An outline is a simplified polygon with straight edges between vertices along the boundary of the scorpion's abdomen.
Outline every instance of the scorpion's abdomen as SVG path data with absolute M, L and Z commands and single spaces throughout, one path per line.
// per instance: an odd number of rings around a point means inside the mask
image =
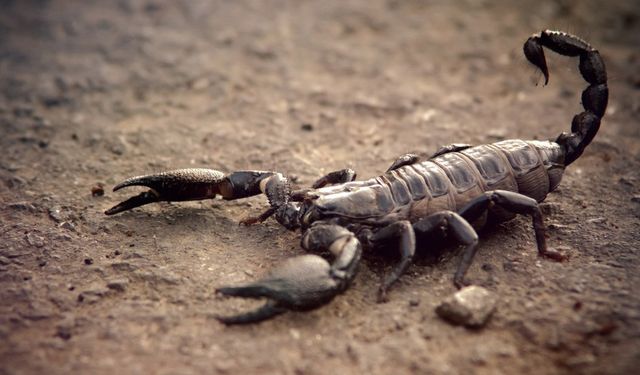
M 404 172 L 415 182 L 407 184 L 410 186 L 414 185 L 422 185 L 426 193 L 423 198 L 414 200 L 409 213 L 410 220 L 414 221 L 427 216 L 432 213 L 444 210 L 450 210 L 455 207 L 456 201 L 452 193 L 451 182 L 445 171 L 436 164 L 430 161 L 426 161 L 401 168 L 396 171 L 400 174 Z
M 444 171 L 451 184 L 450 194 L 453 199 L 454 204 L 452 208 L 456 210 L 460 208 L 473 198 L 479 196 L 486 190 L 484 182 L 478 170 L 474 165 L 473 161 L 461 153 L 453 152 L 442 155 L 436 158 L 432 159 L 432 164 L 436 165 Z
M 532 144 L 519 140 L 510 140 L 492 144 L 473 147 L 460 152 L 450 152 L 424 162 L 408 166 L 386 175 L 401 176 L 411 192 L 418 191 L 420 187 L 426 186 L 427 190 L 414 195 L 410 216 L 413 221 L 442 210 L 459 210 L 470 201 L 486 191 L 503 190 L 518 192 L 540 201 L 544 199 L 549 191 L 549 179 L 542 156 Z M 504 220 L 513 216 L 496 210 L 496 217 Z M 395 190 L 394 184 L 390 184 L 391 190 Z
M 536 148 L 529 143 L 521 140 L 508 140 L 496 143 L 488 147 L 495 147 L 500 150 L 505 155 L 512 170 L 517 186 L 517 192 L 535 199 L 539 202 L 544 199 L 550 190 L 549 176 L 545 167 L 544 161 Z
M 398 168 L 378 177 L 365 181 L 357 181 L 323 188 L 316 191 L 319 196 L 313 203 L 323 217 L 343 217 L 352 220 L 382 224 L 404 218 L 415 221 L 437 212 L 445 210 L 458 211 L 471 200 L 490 190 L 507 190 L 521 193 L 540 201 L 545 198 L 550 189 L 549 176 L 545 168 L 546 158 L 542 156 L 533 143 L 517 140 L 509 140 L 492 144 L 473 147 L 460 152 L 450 152 L 425 161 Z M 492 216 L 499 220 L 506 220 L 512 216 L 495 208 Z

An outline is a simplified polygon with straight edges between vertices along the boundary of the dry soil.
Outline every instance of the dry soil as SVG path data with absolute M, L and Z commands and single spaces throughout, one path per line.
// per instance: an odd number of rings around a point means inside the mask
M 362 373 L 493 374 L 630 373 L 640 368 L 640 232 L 640 6 L 634 1 L 173 1 L 93 1 L 1 0 L 0 9 L 0 374 L 183 374 L 210 373 L 357 374 Z M 473 330 L 452 326 L 436 317 L 434 306 L 455 291 L 451 281 L 460 254 L 452 247 L 437 257 L 421 257 L 391 292 L 388 304 L 375 303 L 376 286 L 394 258 L 367 254 L 354 286 L 325 307 L 306 313 L 289 313 L 259 325 L 226 328 L 212 317 L 253 307 L 258 303 L 215 297 L 214 287 L 254 280 L 285 259 L 301 253 L 298 236 L 270 221 L 251 227 L 238 226 L 239 220 L 267 208 L 265 198 L 151 205 L 109 218 L 102 212 L 132 192 L 111 193 L 111 187 L 128 176 L 184 167 L 208 167 L 224 171 L 250 168 L 283 171 L 303 187 L 329 171 L 351 166 L 363 178 L 381 173 L 400 153 L 429 153 L 446 143 L 480 144 L 508 138 L 547 139 L 569 129 L 572 116 L 580 110 L 580 94 L 585 85 L 577 70 L 577 60 L 548 54 L 552 79 L 547 87 L 522 55 L 521 46 L 531 33 L 547 28 L 566 29 L 587 39 L 602 52 L 609 72 L 610 104 L 599 134 L 583 156 L 567 170 L 562 184 L 544 203 L 549 243 L 572 256 L 568 262 L 558 263 L 538 258 L 529 220 L 517 219 L 486 232 L 468 279 L 499 295 L 497 311 L 485 329 Z M 104 197 L 91 194 L 103 184 Z

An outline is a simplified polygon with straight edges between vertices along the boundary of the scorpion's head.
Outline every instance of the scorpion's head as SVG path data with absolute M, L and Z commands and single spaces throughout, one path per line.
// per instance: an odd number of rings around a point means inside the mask
M 326 215 L 315 203 L 318 197 L 313 191 L 305 191 L 303 194 L 297 197 L 297 201 L 293 202 L 289 201 L 277 208 L 274 216 L 279 223 L 288 229 L 293 230 L 300 228 L 304 231 L 308 228 L 315 222 L 319 220 L 326 219 Z
M 288 202 L 282 205 L 277 208 L 274 216 L 277 221 L 286 228 L 290 230 L 295 230 L 301 226 L 301 221 L 300 219 L 303 213 L 300 204 L 296 202 Z

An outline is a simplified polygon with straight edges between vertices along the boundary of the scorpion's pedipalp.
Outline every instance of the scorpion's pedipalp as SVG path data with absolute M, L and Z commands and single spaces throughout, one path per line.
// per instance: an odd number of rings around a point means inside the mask
M 222 287 L 215 290 L 219 294 L 232 297 L 251 298 L 267 298 L 273 300 L 279 306 L 292 310 L 304 310 L 314 307 L 329 297 L 333 297 L 331 291 L 336 288 L 337 283 L 331 275 L 329 263 L 321 257 L 314 255 L 304 255 L 288 259 L 282 264 L 272 270 L 265 278 L 242 286 Z
M 121 202 L 107 210 L 105 212 L 106 215 L 112 215 L 144 205 L 151 203 L 157 202 L 159 201 L 158 197 L 153 190 L 149 190 L 149 191 L 141 193 L 126 200 Z
M 287 179 L 279 173 L 262 171 L 238 171 L 226 175 L 222 172 L 216 170 L 201 168 L 192 168 L 174 170 L 129 178 L 114 187 L 113 191 L 132 186 L 144 186 L 151 189 L 133 197 L 105 211 L 108 216 L 143 205 L 150 203 L 164 201 L 188 201 L 210 199 L 220 195 L 227 200 L 244 198 L 263 193 L 266 194 L 272 206 L 277 208 L 286 205 L 289 199 L 290 191 Z
M 226 325 L 235 325 L 255 323 L 269 319 L 288 311 L 286 308 L 280 307 L 273 301 L 269 301 L 261 307 L 255 310 L 240 314 L 231 316 L 216 316 L 215 318 L 222 323 Z
M 127 179 L 114 187 L 113 191 L 132 186 L 144 186 L 151 189 L 122 202 L 104 212 L 107 215 L 111 215 L 150 203 L 164 201 L 175 201 L 198 200 L 213 198 L 220 193 L 221 185 L 224 181 L 225 177 L 223 173 L 215 170 L 198 168 L 175 170 L 148 175 L 134 177 Z
M 331 267 L 327 261 L 317 255 L 305 255 L 289 259 L 283 264 L 273 270 L 266 278 L 243 286 L 218 288 L 216 292 L 224 296 L 247 298 L 268 298 L 269 302 L 257 310 L 234 316 L 217 318 L 224 324 L 236 324 L 256 322 L 270 318 L 287 310 L 300 311 L 309 310 L 329 302 L 333 297 L 339 293 L 339 283 L 331 272 Z
M 303 240 L 303 246 L 308 249 L 318 249 L 329 250 L 337 257 L 332 265 L 319 256 L 310 254 L 291 258 L 273 270 L 267 277 L 255 282 L 240 286 L 217 288 L 216 293 L 227 296 L 246 298 L 267 298 L 269 302 L 257 310 L 228 317 L 218 317 L 219 321 L 225 324 L 236 324 L 251 323 L 268 319 L 286 310 L 299 311 L 310 310 L 321 306 L 329 302 L 349 285 L 355 276 L 361 253 L 360 243 L 352 233 L 341 227 L 334 225 L 317 225 L 308 230 Z

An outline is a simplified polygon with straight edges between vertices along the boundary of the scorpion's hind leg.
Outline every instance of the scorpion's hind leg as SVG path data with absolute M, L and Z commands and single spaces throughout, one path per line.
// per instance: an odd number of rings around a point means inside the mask
M 299 311 L 310 310 L 321 306 L 329 302 L 337 295 L 347 288 L 355 277 L 357 269 L 361 256 L 361 244 L 354 234 L 342 227 L 336 225 L 318 224 L 311 227 L 305 234 L 302 241 L 302 246 L 306 249 L 316 251 L 320 250 L 324 251 L 329 250 L 335 257 L 334 263 L 330 264 L 324 259 L 316 255 L 311 254 L 292 258 L 273 270 L 266 278 L 247 285 L 236 287 L 225 287 L 217 289 L 218 293 L 227 296 L 250 298 L 267 298 L 268 302 L 262 307 L 254 311 L 234 316 L 224 317 L 217 317 L 223 324 L 241 324 L 257 322 L 268 319 L 288 310 Z
M 379 241 L 386 240 L 390 238 L 399 237 L 399 246 L 400 260 L 397 264 L 386 277 L 380 286 L 378 292 L 378 303 L 387 302 L 387 291 L 405 272 L 410 265 L 415 253 L 416 240 L 414 231 L 409 221 L 399 221 L 391 224 L 377 231 L 371 236 L 371 240 L 374 244 Z
M 442 211 L 433 214 L 414 223 L 413 227 L 416 233 L 424 234 L 428 234 L 443 230 L 445 235 L 451 236 L 460 242 L 465 248 L 463 252 L 463 258 L 454 278 L 454 283 L 457 288 L 461 288 L 466 285 L 464 281 L 464 274 L 471 264 L 477 250 L 478 242 L 478 235 L 474 229 L 465 218 L 452 211 Z
M 476 220 L 494 205 L 513 213 L 518 214 L 531 216 L 539 255 L 558 261 L 566 260 L 566 256 L 555 250 L 548 248 L 546 244 L 544 223 L 542 214 L 537 201 L 534 199 L 521 194 L 510 191 L 498 190 L 487 192 L 471 201 L 457 213 L 469 222 L 472 222 Z M 456 279 L 461 281 L 464 276 L 471 263 L 474 254 L 470 254 L 464 257 L 456 274 Z

